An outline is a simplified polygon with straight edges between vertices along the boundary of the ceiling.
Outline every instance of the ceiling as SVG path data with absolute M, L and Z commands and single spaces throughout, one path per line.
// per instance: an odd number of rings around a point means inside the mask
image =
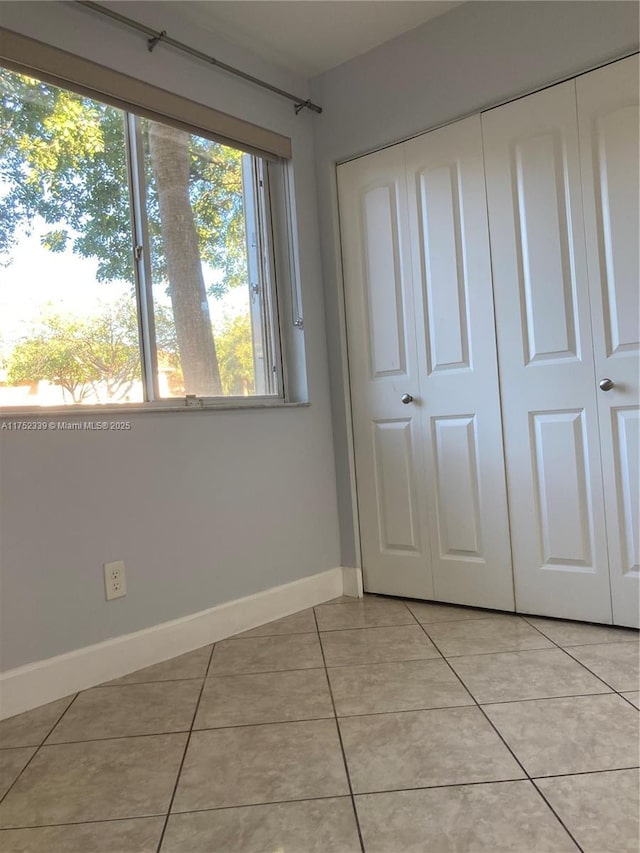
M 461 4 L 444 0 L 201 0 L 195 2 L 182 0 L 171 4 L 179 9 L 181 15 L 195 25 L 249 50 L 267 60 L 308 77 L 313 77 L 353 58 Z

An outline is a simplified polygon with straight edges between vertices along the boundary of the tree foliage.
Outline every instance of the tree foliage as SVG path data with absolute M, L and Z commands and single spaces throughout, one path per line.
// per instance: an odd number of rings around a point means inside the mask
M 14 244 L 21 228 L 29 232 L 38 216 L 50 227 L 42 238 L 43 245 L 51 251 L 63 252 L 69 244 L 77 255 L 98 258 L 98 281 L 121 279 L 133 283 L 133 269 L 123 116 L 121 112 L 110 107 L 12 72 L 0 70 L 0 178 L 7 189 L 0 200 L 0 248 L 6 256 Z
M 216 339 L 216 347 L 218 355 L 223 392 L 227 395 L 240 396 L 253 394 L 255 389 L 254 361 L 250 318 L 248 314 L 243 314 L 227 321 L 222 330 Z
M 7 377 L 10 385 L 29 385 L 42 380 L 62 388 L 71 403 L 96 402 L 104 403 L 126 401 L 141 373 L 136 308 L 132 299 L 122 298 L 112 305 L 103 307 L 99 313 L 83 318 L 52 311 L 45 311 L 27 336 L 15 346 L 7 362 Z M 216 337 L 223 394 L 240 396 L 254 392 L 254 368 L 249 314 L 245 314 L 226 320 Z M 157 307 L 155 317 L 158 363 L 167 374 L 173 394 L 184 394 L 183 381 L 175 334 L 175 327 L 168 309 Z
M 130 299 L 124 299 L 107 308 L 98 315 L 83 319 L 54 313 L 45 314 L 31 335 L 14 348 L 9 359 L 7 372 L 10 383 L 16 385 L 45 380 L 64 389 L 73 403 L 81 403 L 90 398 L 98 402 L 125 401 L 135 382 L 140 380 L 140 360 L 137 339 L 137 321 L 134 305 Z
M 91 392 L 92 382 L 100 378 L 88 370 L 88 366 L 76 357 L 76 348 L 81 348 L 84 330 L 81 323 L 65 320 L 61 317 L 52 315 L 37 334 L 20 342 L 13 350 L 9 359 L 7 374 L 9 383 L 15 385 L 29 384 L 44 380 L 61 387 L 73 403 L 82 403 Z
M 133 283 L 131 220 L 125 142 L 125 115 L 121 110 L 8 70 L 0 69 L 0 179 L 8 189 L 0 199 L 0 252 L 6 256 L 14 244 L 19 228 L 29 228 L 39 215 L 50 228 L 41 240 L 48 250 L 60 252 L 70 246 L 77 255 L 98 259 L 98 280 L 107 282 L 119 279 Z M 221 283 L 208 282 L 208 292 L 220 297 L 230 287 L 246 282 L 241 152 L 218 143 L 189 135 L 190 167 L 188 192 L 195 220 L 201 260 L 224 273 Z M 166 262 L 162 242 L 158 190 L 150 163 L 148 137 L 150 121 L 139 119 L 145 154 L 147 193 L 146 207 L 154 280 L 166 280 Z

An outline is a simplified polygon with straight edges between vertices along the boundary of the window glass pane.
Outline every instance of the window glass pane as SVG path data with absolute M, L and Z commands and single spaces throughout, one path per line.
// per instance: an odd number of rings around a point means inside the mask
M 0 68 L 0 406 L 16 406 L 137 402 L 143 399 L 132 251 L 124 112 L 95 101 Z
M 149 120 L 140 118 L 145 164 L 147 226 L 149 235 L 157 348 L 158 384 L 161 398 L 194 394 L 198 396 L 243 396 L 272 393 L 265 383 L 259 318 L 264 284 L 261 269 L 250 270 L 250 251 L 259 251 L 260 238 L 253 226 L 253 188 L 249 186 L 252 158 L 235 149 Z

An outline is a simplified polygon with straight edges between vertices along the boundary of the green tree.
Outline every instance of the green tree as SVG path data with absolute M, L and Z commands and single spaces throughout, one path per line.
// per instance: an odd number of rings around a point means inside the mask
M 98 259 L 98 280 L 106 282 L 122 279 L 134 284 L 130 221 L 130 207 L 125 146 L 124 113 L 112 107 L 7 70 L 0 70 L 0 178 L 5 190 L 0 200 L 0 254 L 10 261 L 10 252 L 20 231 L 31 227 L 38 216 L 50 227 L 41 241 L 50 251 L 59 252 L 70 246 L 77 255 Z M 147 159 L 147 213 L 154 281 L 167 281 L 175 322 L 177 340 L 186 393 L 220 394 L 221 384 L 216 351 L 205 295 L 221 296 L 229 288 L 247 280 L 240 152 L 149 120 L 140 120 Z M 223 271 L 222 283 L 206 285 L 201 261 Z
M 7 374 L 10 384 L 19 385 L 44 380 L 61 387 L 73 403 L 82 403 L 90 397 L 100 402 L 113 402 L 125 400 L 141 376 L 136 309 L 133 300 L 124 298 L 93 316 L 81 319 L 53 312 L 45 313 L 29 336 L 15 346 L 7 362 Z M 162 343 L 161 355 L 168 361 L 175 357 L 175 339 L 173 325 L 166 311 L 157 312 L 156 321 L 159 339 Z
M 244 314 L 226 322 L 217 337 L 217 346 L 223 391 L 226 395 L 241 396 L 254 393 L 255 386 L 254 363 L 251 324 L 249 314 Z
M 62 387 L 73 403 L 82 403 L 91 393 L 92 383 L 99 380 L 99 376 L 89 371 L 87 366 L 78 356 L 78 351 L 82 346 L 86 330 L 81 322 L 58 315 L 51 315 L 42 321 L 40 329 L 14 347 L 7 364 L 7 375 L 9 383 L 14 385 L 29 384 L 41 380 L 45 380 Z

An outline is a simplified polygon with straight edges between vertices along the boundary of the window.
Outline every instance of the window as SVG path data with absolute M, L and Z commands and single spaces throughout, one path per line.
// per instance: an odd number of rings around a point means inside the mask
M 278 175 L 278 163 L 0 67 L 0 407 L 15 407 L 143 403 L 196 405 L 251 398 L 285 399 L 278 321 L 270 182 Z

